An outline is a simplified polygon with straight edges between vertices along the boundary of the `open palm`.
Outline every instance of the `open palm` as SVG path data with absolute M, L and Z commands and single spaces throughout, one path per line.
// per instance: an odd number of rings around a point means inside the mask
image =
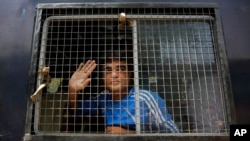
M 91 79 L 89 77 L 93 71 L 96 67 L 96 63 L 95 60 L 88 60 L 85 64 L 81 63 L 76 71 L 74 72 L 69 81 L 69 89 L 72 91 L 78 92 L 83 89 L 84 89 L 88 86 Z

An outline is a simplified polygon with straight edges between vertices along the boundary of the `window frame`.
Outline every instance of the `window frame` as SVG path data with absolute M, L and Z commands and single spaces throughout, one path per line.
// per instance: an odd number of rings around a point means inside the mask
M 40 80 L 41 76 L 37 75 L 37 71 L 36 64 L 38 63 L 38 67 L 43 65 L 45 62 L 40 58 L 43 58 L 46 47 L 46 43 L 47 25 L 52 18 L 58 19 L 69 17 L 70 19 L 75 18 L 77 19 L 82 18 L 86 19 L 91 17 L 92 21 L 95 18 L 99 19 L 101 18 L 105 19 L 109 18 L 113 19 L 117 19 L 117 15 L 99 16 L 101 15 L 77 16 L 52 16 L 46 19 L 43 26 L 41 26 L 41 22 L 42 12 L 44 8 L 68 8 L 72 7 L 76 8 L 93 7 L 116 7 L 118 8 L 129 7 L 129 8 L 138 6 L 146 8 L 152 7 L 165 7 L 177 8 L 188 7 L 192 8 L 197 7 L 210 8 L 214 8 L 215 12 L 215 18 L 207 16 L 208 20 L 212 18 L 215 22 L 215 31 L 219 41 L 213 41 L 218 43 L 218 48 L 220 48 L 222 53 L 220 54 L 224 59 L 227 59 L 225 46 L 223 36 L 222 27 L 219 15 L 218 5 L 213 3 L 207 4 L 206 5 L 200 4 L 188 4 L 170 3 L 150 4 L 141 5 L 141 3 L 136 3 L 120 4 L 114 3 L 109 6 L 104 4 L 96 4 L 90 3 L 88 4 L 39 4 L 37 7 L 37 12 L 34 30 L 31 59 L 29 94 L 30 94 L 41 84 Z M 181 137 L 177 135 L 172 135 L 168 134 L 165 136 L 164 134 L 155 136 L 151 134 L 149 138 L 146 134 L 141 134 L 146 137 L 140 136 L 140 130 L 139 124 L 136 124 L 137 130 L 137 135 L 127 135 L 123 137 L 112 137 L 115 138 L 124 138 L 124 140 L 134 139 L 138 137 L 143 138 L 147 138 L 151 140 L 155 140 L 155 138 L 162 138 L 174 139 L 179 138 L 176 140 L 188 139 L 192 139 L 197 140 L 197 137 L 205 138 L 207 137 L 211 138 L 215 140 L 228 140 L 228 134 L 222 135 L 214 135 L 198 133 L 194 134 L 187 134 Z M 36 125 L 32 132 L 32 126 L 36 124 L 37 120 L 36 118 L 33 123 L 32 115 L 33 111 L 37 105 L 36 103 L 34 107 L 34 104 L 29 100 L 28 105 L 27 117 L 24 141 L 28 138 L 35 138 L 39 140 L 43 139 L 43 136 L 47 136 L 47 139 L 51 139 L 49 138 L 58 134 L 54 134 L 46 133 L 45 134 L 37 132 Z M 228 117 L 230 122 L 235 123 L 235 110 L 234 110 L 232 93 L 230 87 L 230 75 L 227 62 L 228 61 L 224 60 L 223 65 L 224 63 L 223 70 L 227 71 L 223 74 L 227 81 L 224 89 L 228 96 L 226 96 L 224 100 L 226 101 L 227 107 L 230 107 L 229 111 L 225 111 L 231 113 L 232 117 Z M 139 86 L 139 82 L 137 81 L 139 77 L 138 70 L 138 54 L 137 38 L 134 38 L 133 42 L 134 60 L 134 64 L 135 76 L 135 85 Z M 157 19 L 161 18 L 166 19 L 166 18 L 173 19 L 188 19 L 192 18 L 196 19 L 200 17 L 204 20 L 204 16 L 176 15 L 155 15 Z M 128 18 L 135 19 L 145 19 L 152 18 L 152 16 L 138 15 L 128 15 Z M 82 137 L 74 137 L 70 135 L 63 135 L 57 136 L 58 139 L 64 137 L 68 139 L 80 140 Z M 90 139 L 94 139 L 101 138 L 108 135 L 101 135 L 99 134 L 93 138 L 90 137 L 92 134 L 81 135 Z M 133 37 L 137 35 L 136 22 L 133 22 L 134 26 L 133 31 Z M 39 51 L 39 41 L 40 35 L 38 34 L 42 29 L 42 36 L 41 47 Z M 138 93 L 139 90 L 137 86 L 134 93 Z M 136 110 L 138 116 L 139 114 L 140 110 Z M 35 115 L 39 114 L 35 110 Z M 30 136 L 31 133 L 34 133 L 35 135 Z M 37 58 L 39 58 L 39 62 L 37 63 Z M 138 101 L 136 106 L 140 107 L 139 106 Z M 110 136 L 106 139 L 108 140 Z M 136 120 L 140 120 L 139 118 Z M 37 116 L 34 117 L 37 118 Z

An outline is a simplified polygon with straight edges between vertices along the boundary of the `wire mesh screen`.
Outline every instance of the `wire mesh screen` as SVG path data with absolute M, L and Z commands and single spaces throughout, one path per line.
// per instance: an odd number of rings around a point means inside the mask
M 183 132 L 207 132 L 209 133 L 225 131 L 225 113 L 223 113 L 223 92 L 221 82 L 222 81 L 221 72 L 216 63 L 216 50 L 214 50 L 213 37 L 211 28 L 212 22 L 180 21 L 143 21 L 138 23 L 139 38 L 139 55 L 140 79 L 140 83 L 143 88 L 155 91 L 166 100 L 169 105 L 168 106 L 175 116 L 175 120 L 179 122 L 179 126 L 183 129 Z
M 34 132 L 39 133 L 57 133 L 112 134 L 167 133 L 204 133 L 221 134 L 228 133 L 229 116 L 226 98 L 227 92 L 224 64 L 220 47 L 219 49 L 213 9 L 204 8 L 98 8 L 42 8 L 40 15 L 38 40 L 37 70 L 47 66 L 49 70 L 46 78 L 40 73 L 37 77 L 36 88 L 45 83 L 46 87 L 41 92 L 35 105 L 34 124 Z

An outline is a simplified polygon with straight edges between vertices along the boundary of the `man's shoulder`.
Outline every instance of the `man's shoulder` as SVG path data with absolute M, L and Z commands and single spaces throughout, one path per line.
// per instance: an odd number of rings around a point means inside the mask
M 107 90 L 105 90 L 101 92 L 94 97 L 92 98 L 95 99 L 101 100 L 106 99 L 104 98 L 108 95 L 106 94 L 109 94 L 109 91 Z
M 139 97 L 147 97 L 154 98 L 158 97 L 158 94 L 155 92 L 150 91 L 150 90 L 139 88 L 138 90 L 132 90 L 133 95 L 132 93 L 133 97 L 136 93 L 138 93 Z M 137 92 L 135 91 L 139 91 Z
M 139 94 L 150 95 L 156 97 L 154 96 L 158 96 L 157 92 L 151 91 L 152 90 L 143 89 L 139 89 Z
M 105 94 L 109 94 L 109 91 L 108 90 L 104 90 L 102 91 L 97 95 Z

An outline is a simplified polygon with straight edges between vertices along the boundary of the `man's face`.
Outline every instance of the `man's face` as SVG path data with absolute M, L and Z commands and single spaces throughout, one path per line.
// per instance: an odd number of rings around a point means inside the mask
M 130 74 L 132 73 L 128 72 L 128 68 L 126 63 L 125 61 L 121 61 L 115 60 L 113 61 L 105 64 L 103 69 L 104 71 L 104 75 L 103 73 L 104 79 L 104 84 L 107 90 L 108 89 L 110 92 L 115 93 L 120 93 L 127 92 L 128 87 L 130 79 Z

